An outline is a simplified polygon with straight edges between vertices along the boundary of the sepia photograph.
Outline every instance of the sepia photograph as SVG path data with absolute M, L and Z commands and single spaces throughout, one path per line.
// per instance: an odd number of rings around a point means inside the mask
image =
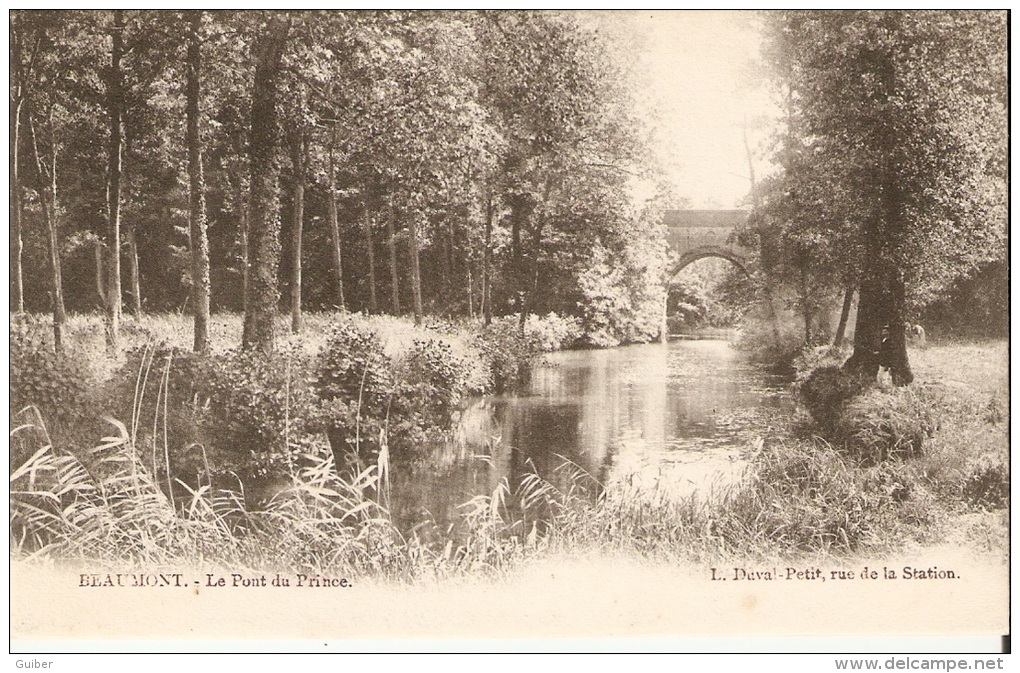
M 219 652 L 674 652 L 969 653 L 956 667 L 979 669 L 1010 648 L 1009 10 L 9 10 L 9 557 L 11 653 Z M 835 668 L 936 668 L 945 660 L 835 659 Z M 17 667 L 51 667 L 52 660 L 20 658 Z

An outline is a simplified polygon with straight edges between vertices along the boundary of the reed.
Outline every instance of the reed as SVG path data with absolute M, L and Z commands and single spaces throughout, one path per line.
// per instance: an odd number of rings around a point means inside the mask
M 170 418 L 184 388 L 175 388 L 169 371 L 183 360 L 141 342 L 141 355 L 128 383 L 136 399 L 123 409 L 127 425 L 108 417 L 105 435 L 86 450 L 52 439 L 41 412 L 32 405 L 12 412 L 10 494 L 10 552 L 14 559 L 87 561 L 112 566 L 207 566 L 389 577 L 403 581 L 468 574 L 499 575 L 545 554 L 629 554 L 681 562 L 701 562 L 726 557 L 775 559 L 818 554 L 841 556 L 890 552 L 908 544 L 950 540 L 1005 553 L 1009 493 L 1008 378 L 996 376 L 1005 354 L 1003 347 L 935 346 L 921 353 L 915 369 L 920 382 L 905 392 L 880 388 L 854 408 L 855 428 L 868 428 L 887 445 L 912 436 L 911 419 L 922 419 L 923 444 L 866 459 L 815 435 L 809 425 L 773 428 L 746 448 L 747 467 L 741 479 L 693 494 L 680 494 L 665 477 L 641 480 L 617 476 L 607 484 L 566 459 L 552 475 L 526 474 L 519 482 L 502 480 L 492 491 L 471 497 L 460 508 L 460 524 L 444 531 L 427 522 L 412 531 L 400 531 L 390 517 L 392 464 L 389 416 L 366 440 L 366 427 L 356 426 L 356 442 L 371 441 L 378 451 L 359 451 L 358 460 L 338 468 L 325 433 L 297 432 L 298 369 L 288 369 L 280 392 L 286 460 L 284 478 L 259 498 L 251 497 L 242 478 L 213 480 L 207 448 L 199 442 L 173 452 Z M 174 463 L 200 452 L 205 473 L 195 480 L 180 480 Z M 354 384 L 358 399 L 364 397 L 365 367 L 360 367 Z M 947 365 L 955 359 L 973 367 L 961 372 Z

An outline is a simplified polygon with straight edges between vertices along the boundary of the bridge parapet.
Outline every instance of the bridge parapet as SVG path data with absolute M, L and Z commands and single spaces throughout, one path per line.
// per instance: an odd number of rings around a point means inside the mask
M 750 211 L 735 210 L 671 210 L 664 213 L 664 222 L 667 226 L 667 239 L 670 249 L 677 255 L 678 261 L 671 275 L 675 274 L 692 262 L 707 257 L 718 257 L 726 259 L 734 263 L 746 273 L 746 261 L 751 252 L 731 241 L 732 233 L 746 224 Z

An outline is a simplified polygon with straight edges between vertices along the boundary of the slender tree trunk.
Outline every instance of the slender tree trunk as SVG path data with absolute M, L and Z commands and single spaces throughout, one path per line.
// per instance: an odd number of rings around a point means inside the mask
M 192 308 L 194 312 L 194 331 L 193 348 L 195 352 L 203 352 L 207 348 L 209 336 L 211 282 L 203 167 L 202 142 L 200 122 L 201 70 L 201 50 L 200 33 L 203 14 L 201 10 L 188 11 L 189 27 L 186 61 L 186 104 L 189 186 L 189 207 L 192 285 Z
M 400 306 L 397 262 L 395 224 L 394 221 L 395 216 L 391 194 L 388 201 L 387 225 L 389 257 L 391 278 L 391 289 L 392 307 L 395 315 L 399 315 L 401 311 Z
M 49 248 L 51 267 L 54 350 L 58 353 L 62 352 L 63 336 L 63 328 L 66 321 L 66 317 L 62 286 L 62 278 L 59 241 L 59 208 L 57 184 L 57 147 L 51 109 L 48 116 L 48 127 L 50 143 L 49 168 L 45 168 L 39 150 L 34 123 L 30 122 L 31 141 L 38 173 L 39 194 L 47 224 Z M 44 185 L 48 173 L 48 185 Z
M 521 212 L 522 206 L 519 198 L 511 200 L 510 206 L 511 210 L 511 241 L 514 279 L 513 284 L 516 294 L 516 308 L 520 313 L 520 325 L 522 331 L 526 318 L 524 312 L 524 293 L 522 289 L 525 282 L 523 264 L 523 254 L 521 244 L 521 220 L 525 215 Z
M 416 325 L 421 325 L 423 314 L 423 307 L 421 289 L 420 262 L 420 248 L 418 238 L 417 216 L 413 213 L 409 220 L 409 234 L 413 299 L 414 321 Z
M 299 134 L 295 134 L 291 142 L 292 165 L 294 173 L 294 219 L 292 233 L 292 260 L 290 293 L 291 297 L 291 331 L 295 334 L 300 333 L 302 325 L 302 254 L 303 232 L 304 202 L 306 175 L 306 146 L 304 138 Z
M 378 310 L 374 248 L 374 243 L 372 233 L 372 220 L 366 201 L 363 212 L 363 230 L 369 267 L 368 282 L 369 280 L 369 309 L 372 314 L 377 314 Z
M 668 281 L 664 293 L 662 304 L 660 327 L 660 333 L 659 338 L 661 344 L 668 344 L 668 313 L 669 291 Z
M 95 264 L 95 277 L 97 294 L 103 306 L 107 306 L 107 300 L 103 259 L 105 254 L 103 241 L 97 237 L 94 242 Z
M 534 310 L 538 293 L 539 273 L 538 253 L 540 249 L 543 224 L 538 224 L 532 232 L 532 247 L 530 263 L 530 288 L 526 287 L 523 304 L 519 321 L 520 330 L 523 332 L 526 322 L 527 316 Z
M 840 319 L 833 342 L 833 347 L 837 348 L 841 346 L 845 338 L 845 333 L 853 300 L 855 289 L 853 285 L 848 285 L 845 291 L 841 310 Z
M 236 199 L 238 212 L 238 222 L 241 251 L 242 273 L 242 309 L 244 313 L 248 313 L 247 299 L 249 295 L 249 245 L 248 236 L 249 228 L 248 209 L 245 199 L 243 187 L 239 185 L 237 189 L 237 195 Z
M 492 231 L 494 210 L 490 187 L 486 205 L 486 217 L 484 238 L 483 262 L 482 295 L 483 314 L 484 326 L 488 327 L 491 323 L 492 318 L 491 295 L 491 265 L 492 243 Z
M 109 262 L 107 266 L 108 278 L 106 295 L 107 299 L 106 342 L 108 351 L 115 353 L 119 350 L 119 325 L 121 309 L 120 244 L 120 221 L 122 154 L 123 137 L 122 118 L 123 99 L 121 61 L 123 54 L 123 34 L 126 24 L 122 10 L 114 10 L 111 59 L 107 93 L 107 109 L 109 120 L 109 139 L 107 181 L 108 224 L 106 245 Z
M 465 264 L 467 281 L 468 314 L 471 319 L 475 318 L 474 297 L 473 281 L 472 272 L 472 267 L 470 259 L 468 259 Z
M 451 253 L 452 242 L 451 227 L 444 227 L 442 239 L 442 245 L 440 253 L 441 295 L 449 305 L 454 294 L 452 286 L 453 268 Z
M 133 223 L 125 227 L 126 241 L 128 248 L 129 271 L 132 299 L 132 309 L 133 315 L 136 320 L 140 320 L 142 315 L 141 297 L 139 271 L 139 263 L 138 250 L 135 233 L 135 227 Z
M 798 263 L 800 274 L 800 288 L 801 310 L 804 323 L 804 342 L 806 346 L 810 346 L 812 338 L 812 322 L 813 314 L 810 295 L 808 263 L 806 254 L 802 252 L 799 256 Z
M 336 192 L 335 167 L 335 160 L 333 144 L 331 143 L 329 149 L 329 166 L 328 187 L 329 191 L 328 208 L 328 215 L 331 229 L 337 285 L 337 293 L 338 307 L 341 312 L 346 312 L 346 305 L 344 291 L 342 249 L 338 218 L 338 212 Z
M 23 205 L 23 198 L 19 172 L 19 160 L 21 115 L 24 103 L 23 97 L 19 95 L 17 102 L 14 107 L 14 115 L 11 143 L 10 172 L 10 210 L 16 238 L 16 253 L 14 262 L 16 290 L 16 305 L 18 313 L 24 313 L 24 289 L 22 264 L 24 243 L 22 229 Z
M 62 351 L 63 336 L 63 328 L 66 321 L 65 306 L 62 285 L 62 275 L 59 240 L 59 209 L 57 183 L 57 146 L 55 137 L 51 109 L 49 121 L 49 130 L 51 150 L 50 187 L 50 198 L 49 237 L 53 290 L 53 329 L 55 349 L 58 353 Z
M 280 232 L 278 192 L 279 170 L 277 163 L 277 119 L 276 108 L 277 78 L 290 27 L 290 18 L 274 14 L 255 48 L 256 62 L 252 99 L 251 131 L 249 148 L 251 176 L 250 193 L 249 278 L 242 342 L 242 349 L 271 353 L 275 348 L 275 317 L 280 296 L 277 280 L 280 251 Z

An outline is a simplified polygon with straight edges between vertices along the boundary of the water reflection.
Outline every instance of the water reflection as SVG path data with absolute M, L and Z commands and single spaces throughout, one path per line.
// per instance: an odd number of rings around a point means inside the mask
M 760 432 L 769 414 L 786 403 L 777 383 L 742 361 L 741 356 L 722 341 L 684 341 L 604 350 L 554 353 L 534 372 L 528 393 L 516 396 L 494 396 L 476 400 L 464 410 L 454 439 L 438 449 L 437 460 L 427 468 L 394 476 L 392 513 L 399 526 L 407 531 L 425 519 L 444 529 L 455 523 L 463 512 L 456 508 L 478 494 L 491 494 L 505 478 L 514 489 L 523 476 L 534 471 L 563 488 L 569 476 L 557 471 L 566 458 L 610 488 L 621 483 L 665 486 L 679 494 L 708 490 L 739 475 L 744 465 L 742 454 L 754 434 Z

